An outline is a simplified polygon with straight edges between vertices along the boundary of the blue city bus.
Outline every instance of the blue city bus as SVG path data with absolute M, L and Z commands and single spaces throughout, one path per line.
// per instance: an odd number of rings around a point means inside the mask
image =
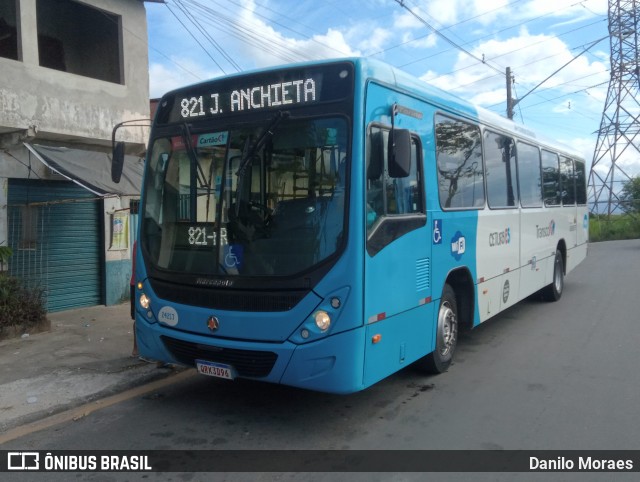
M 584 162 L 575 153 L 524 128 L 375 60 L 356 58 L 293 65 L 229 76 L 174 90 L 161 98 L 152 126 L 144 176 L 135 272 L 135 327 L 140 354 L 149 359 L 195 367 L 204 375 L 232 379 L 240 377 L 328 392 L 348 393 L 364 389 L 412 363 L 436 374 L 450 367 L 460 330 L 474 327 L 535 292 L 552 302 L 562 295 L 565 275 L 586 257 L 588 232 Z M 114 172 L 117 177 L 121 148 L 114 150 Z

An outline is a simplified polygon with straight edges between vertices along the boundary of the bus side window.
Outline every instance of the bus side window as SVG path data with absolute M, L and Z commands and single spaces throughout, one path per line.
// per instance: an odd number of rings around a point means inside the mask
M 485 205 L 484 177 L 482 157 L 482 137 L 478 126 L 437 114 L 435 127 L 437 166 L 440 203 L 443 209 L 481 208 Z
M 567 157 L 561 156 L 560 159 L 561 186 L 562 192 L 562 201 L 563 205 L 576 205 L 576 191 L 573 160 Z
M 418 149 L 417 140 L 412 137 L 411 141 L 411 165 L 408 175 L 403 177 L 392 177 L 389 172 L 388 148 L 389 136 L 389 130 L 374 126 L 370 130 L 369 154 L 367 160 L 367 226 L 371 227 L 376 220 L 383 216 L 419 213 L 423 211 L 419 185 Z
M 559 206 L 561 202 L 560 175 L 558 154 L 553 153 L 542 149 L 542 156 L 541 160 L 542 164 L 543 186 L 543 197 L 545 206 Z
M 493 209 L 515 207 L 518 202 L 518 196 L 514 142 L 512 138 L 499 134 L 488 131 L 486 131 L 484 137 L 484 156 L 486 172 L 487 195 L 488 199 L 489 207 Z
M 575 163 L 575 174 L 576 196 L 576 201 L 578 205 L 583 205 L 587 204 L 586 177 L 585 165 L 584 162 L 576 160 Z
M 411 136 L 411 164 L 408 175 L 403 177 L 390 176 L 388 154 L 389 129 L 374 125 L 369 129 L 366 171 L 366 223 L 368 236 L 367 249 L 372 256 L 389 243 L 406 233 L 423 225 L 426 221 L 426 217 L 415 216 L 424 214 L 424 206 L 421 169 L 421 149 L 419 141 L 415 136 Z
M 367 184 L 367 227 L 370 228 L 378 218 L 385 214 L 384 207 L 385 203 L 384 198 L 383 179 L 386 157 L 388 136 L 380 128 L 372 127 L 370 135 L 370 141 L 368 161 L 366 170 Z

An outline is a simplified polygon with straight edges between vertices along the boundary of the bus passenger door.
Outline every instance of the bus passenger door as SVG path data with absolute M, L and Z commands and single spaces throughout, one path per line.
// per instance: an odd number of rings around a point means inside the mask
M 406 116 L 396 116 L 394 130 L 385 122 L 372 122 L 367 126 L 366 210 L 365 298 L 364 302 L 366 326 L 364 384 L 369 385 L 408 365 L 428 352 L 433 341 L 430 281 L 430 243 L 426 231 L 425 196 L 422 167 L 422 149 L 414 119 Z M 409 147 L 411 165 L 406 169 L 396 167 L 390 143 L 405 141 Z M 369 95 L 374 87 L 369 86 Z

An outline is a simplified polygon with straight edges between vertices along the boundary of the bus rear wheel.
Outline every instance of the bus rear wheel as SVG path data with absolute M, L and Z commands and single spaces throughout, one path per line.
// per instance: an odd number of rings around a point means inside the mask
M 564 265 L 561 250 L 556 250 L 554 265 L 553 282 L 545 287 L 542 292 L 542 296 L 544 300 L 553 302 L 559 300 L 562 296 L 564 285 Z
M 444 287 L 438 312 L 436 336 L 436 346 L 434 351 L 426 356 L 421 361 L 421 366 L 429 372 L 437 374 L 447 371 L 452 361 L 454 352 L 457 345 L 458 331 L 458 308 L 455 293 L 451 286 L 447 284 Z

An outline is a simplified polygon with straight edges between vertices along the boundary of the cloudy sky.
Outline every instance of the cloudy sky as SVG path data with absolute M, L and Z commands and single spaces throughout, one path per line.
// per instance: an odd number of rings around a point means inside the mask
M 382 60 L 424 80 L 503 115 L 506 109 L 505 67 L 511 67 L 515 80 L 515 97 L 523 98 L 515 110 L 515 121 L 574 147 L 590 162 L 592 158 L 606 96 L 609 78 L 609 43 L 607 28 L 607 0 L 322 0 L 167 0 L 166 4 L 146 3 L 149 30 L 150 86 L 152 97 L 158 97 L 172 88 L 235 72 L 298 61 L 349 56 L 363 56 Z M 553 76 L 533 92 L 529 92 L 549 76 Z

